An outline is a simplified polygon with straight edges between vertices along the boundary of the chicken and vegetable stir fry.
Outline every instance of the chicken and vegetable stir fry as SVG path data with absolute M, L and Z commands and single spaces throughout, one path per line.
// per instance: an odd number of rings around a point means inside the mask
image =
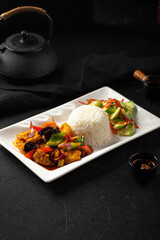
M 17 135 L 17 137 L 13 143 L 20 151 L 26 157 L 45 167 L 59 167 L 81 159 L 82 158 L 92 153 L 93 152 L 92 148 L 84 144 L 84 136 L 72 136 L 72 129 L 67 123 L 63 123 L 60 127 L 56 124 L 53 117 L 50 122 L 44 123 L 41 127 L 33 125 L 31 121 L 30 125 L 30 129 Z

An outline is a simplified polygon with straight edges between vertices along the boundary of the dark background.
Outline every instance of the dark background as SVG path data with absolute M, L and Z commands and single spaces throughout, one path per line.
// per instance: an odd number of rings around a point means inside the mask
M 6 1 L 2 0 L 0 9 L 1 13 L 5 12 L 13 8 L 20 6 L 27 5 L 31 5 L 41 7 L 47 10 L 47 11 L 52 17 L 56 23 L 88 23 L 86 22 L 104 23 L 110 25 L 116 25 L 120 26 L 121 25 L 142 24 L 150 24 L 155 22 L 157 13 L 158 4 L 158 0 L 151 1 L 147 0 L 146 1 L 142 0 L 139 1 L 135 0 L 126 1 L 126 0 L 119 1 L 115 0 L 111 1 L 112 0 L 101 0 L 75 1 L 71 0 L 65 1 L 66 0 L 53 1 L 45 0 L 47 1 L 41 0 L 34 1 L 32 0 L 20 0 Z
M 131 174 L 128 167 L 128 157 L 136 152 L 143 151 L 153 152 L 160 159 L 159 138 L 159 129 L 124 145 L 114 150 L 49 184 L 43 182 L 0 145 L 0 240 L 38 240 L 49 239 L 62 240 L 106 240 L 159 240 L 160 232 L 159 226 L 160 218 L 160 167 L 154 178 L 144 185 L 138 183 Z M 58 55 L 60 68 L 70 69 L 66 79 L 70 79 L 71 72 L 80 70 L 79 62 L 89 56 L 93 56 L 92 60 L 96 75 L 92 72 L 94 81 L 89 90 L 97 86 L 99 81 L 103 86 L 108 85 L 107 78 L 105 83 L 105 72 L 109 75 L 111 79 L 119 78 L 117 82 L 109 83 L 112 88 L 128 98 L 133 100 L 139 105 L 159 117 L 159 100 L 153 101 L 147 98 L 144 89 L 140 83 L 132 78 L 133 72 L 127 67 L 137 62 L 136 66 L 143 66 L 146 74 L 155 73 L 160 73 L 160 67 L 153 67 L 159 65 L 160 49 L 160 29 L 157 19 L 158 1 L 142 0 L 116 0 L 56 1 L 42 0 L 32 1 L 28 0 L 10 1 L 1 0 L 0 11 L 2 13 L 18 6 L 27 5 L 37 6 L 46 9 L 53 19 L 54 27 L 52 42 Z M 39 105 L 30 104 L 29 108 L 13 109 L 0 114 L 0 128 L 4 127 L 51 108 L 79 96 L 74 94 L 65 98 L 59 97 L 54 103 Z M 20 29 L 23 24 L 20 19 L 15 18 L 0 27 L 1 31 L 0 36 L 1 41 L 10 34 Z M 31 29 L 47 34 L 47 24 L 44 19 L 33 16 L 25 21 Z M 97 58 L 102 66 L 103 72 L 97 70 Z M 106 59 L 110 59 L 109 63 L 105 64 Z M 2 105 L 5 109 L 5 100 Z
M 0 12 L 2 13 L 18 6 L 31 5 L 41 7 L 47 10 L 48 14 L 52 17 L 54 25 L 53 36 L 53 41 L 60 58 L 60 64 L 67 63 L 71 60 L 71 61 L 87 55 L 93 53 L 103 54 L 108 53 L 123 52 L 129 55 L 142 56 L 152 54 L 157 55 L 157 46 L 159 43 L 159 33 L 158 35 L 159 26 L 157 26 L 157 20 L 158 0 L 149 1 L 151 0 L 129 0 L 131 1 L 124 0 L 120 1 L 116 0 L 99 0 L 77 1 L 67 0 L 69 1 L 61 0 L 57 1 L 41 0 L 34 1 L 30 0 L 21 0 L 17 1 L 13 0 L 14 1 L 1 1 Z M 22 23 L 20 18 L 16 17 L 0 27 L 2 28 L 0 38 L 2 40 L 13 32 L 21 29 Z M 26 19 L 26 23 L 30 26 L 31 30 L 35 30 L 47 34 L 48 27 L 45 19 L 38 16 L 33 16 L 33 18 Z M 154 44 L 149 40 L 154 39 Z M 78 47 L 76 46 L 80 43 L 82 44 Z M 69 52 L 72 48 L 72 54 Z M 14 19 L 16 23 L 14 25 Z

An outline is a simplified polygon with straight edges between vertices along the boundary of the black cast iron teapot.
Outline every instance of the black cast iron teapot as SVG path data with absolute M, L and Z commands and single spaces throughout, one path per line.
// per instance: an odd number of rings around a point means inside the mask
M 12 80 L 19 79 L 25 79 L 29 80 L 42 78 L 49 75 L 56 69 L 58 61 L 56 53 L 51 43 L 51 39 L 53 27 L 53 23 L 51 17 L 47 14 L 45 10 L 41 8 L 32 6 L 21 6 L 23 7 L 18 7 L 11 10 L 0 15 L 0 22 L 2 23 L 12 17 L 18 14 L 22 14 L 28 12 L 32 12 L 36 14 L 40 14 L 45 17 L 48 18 L 50 26 L 49 27 L 48 39 L 40 34 L 33 32 L 29 32 L 24 29 L 17 33 L 11 35 L 6 38 L 4 42 L 0 46 L 0 74 Z

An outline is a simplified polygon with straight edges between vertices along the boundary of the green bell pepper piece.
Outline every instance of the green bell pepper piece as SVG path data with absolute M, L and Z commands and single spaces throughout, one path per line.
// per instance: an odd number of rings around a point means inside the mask
M 81 143 L 71 142 L 72 151 L 73 150 L 74 150 L 80 147 L 81 145 Z
M 82 146 L 84 143 L 84 136 L 82 136 L 78 138 L 73 142 L 77 143 L 81 143 Z
M 65 137 L 67 133 L 63 133 L 61 132 L 59 133 L 53 134 L 49 140 L 46 144 L 46 145 L 55 147 L 59 145 L 63 140 Z

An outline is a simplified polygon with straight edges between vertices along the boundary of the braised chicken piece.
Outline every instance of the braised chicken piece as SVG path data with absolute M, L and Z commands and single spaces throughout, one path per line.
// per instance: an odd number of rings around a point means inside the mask
M 71 127 L 66 123 L 63 123 L 60 128 L 60 131 L 66 133 L 70 134 L 71 136 L 72 131 Z
M 18 139 L 15 139 L 14 143 L 13 141 L 14 146 L 18 148 L 22 154 L 25 154 L 24 148 L 25 142 L 24 140 L 21 140 L 17 138 Z
M 41 140 L 41 136 L 37 133 L 39 132 L 35 132 L 32 137 L 29 137 L 30 131 L 31 130 L 27 130 L 27 131 L 21 133 L 17 135 L 17 137 L 16 141 L 18 138 L 19 142 L 36 142 L 40 140 Z
M 64 162 L 66 164 L 68 164 L 72 162 L 77 161 L 81 159 L 81 151 L 77 150 L 69 150 L 71 151 L 67 151 L 63 154 L 65 155 Z
M 23 155 L 24 154 L 26 153 L 25 148 L 25 144 L 30 142 L 35 143 L 40 143 L 41 141 L 41 136 L 36 132 L 35 132 L 33 137 L 29 137 L 30 131 L 31 130 L 26 130 L 28 131 L 22 132 L 22 133 L 17 135 L 17 139 L 14 139 L 16 140 L 12 143 L 16 146 L 14 147 L 17 147 Z
M 37 141 L 41 140 L 41 136 L 37 133 L 39 132 L 35 132 L 33 136 L 34 137 L 31 137 L 27 139 L 26 138 L 26 142 L 39 142 Z
M 19 134 L 17 134 L 17 139 L 25 141 L 27 140 L 30 132 L 30 130 L 28 130 Z
M 51 161 L 49 157 L 49 154 L 47 154 L 41 149 L 36 149 L 38 150 L 34 153 L 33 158 L 33 159 L 36 163 L 46 166 L 54 166 L 54 162 Z

